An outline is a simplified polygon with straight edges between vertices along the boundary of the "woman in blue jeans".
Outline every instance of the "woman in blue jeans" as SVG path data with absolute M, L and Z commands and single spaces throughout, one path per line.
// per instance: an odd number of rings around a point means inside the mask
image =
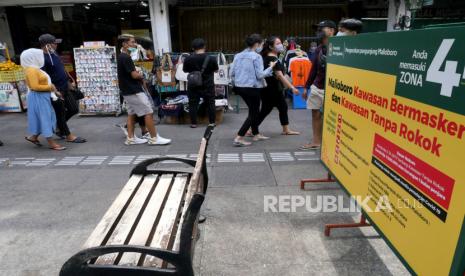
M 262 50 L 263 46 L 263 40 L 259 34 L 251 34 L 245 41 L 247 48 L 234 57 L 234 61 L 230 70 L 231 78 L 233 80 L 235 92 L 242 97 L 245 103 L 247 104 L 249 111 L 247 118 L 238 132 L 233 144 L 235 146 L 248 146 L 252 144 L 243 138 L 250 127 L 253 135 L 253 141 L 259 141 L 268 139 L 269 138 L 260 134 L 258 129 L 259 123 L 260 99 L 260 91 L 266 86 L 265 79 L 273 74 L 273 68 L 277 62 L 271 62 L 268 68 L 264 69 L 262 56 L 259 54 Z

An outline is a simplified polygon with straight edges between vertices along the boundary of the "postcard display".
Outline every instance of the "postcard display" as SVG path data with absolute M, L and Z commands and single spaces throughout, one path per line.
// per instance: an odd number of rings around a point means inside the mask
M 85 97 L 80 102 L 80 115 L 95 115 L 99 114 L 106 115 L 119 115 L 121 111 L 117 72 L 116 51 L 115 47 L 88 47 L 74 48 L 74 56 L 76 68 L 75 67 L 78 87 Z

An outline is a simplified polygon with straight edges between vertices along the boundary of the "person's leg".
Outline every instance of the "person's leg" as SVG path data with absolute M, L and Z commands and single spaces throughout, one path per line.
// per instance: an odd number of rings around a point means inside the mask
M 59 99 L 57 100 L 52 102 L 53 109 L 55 110 L 57 124 L 57 128 L 58 128 L 60 132 L 59 131 L 60 136 L 65 136 L 67 140 L 71 141 L 73 139 L 69 139 L 69 137 L 71 134 L 71 133 L 68 126 L 66 122 L 66 109 L 63 100 Z M 72 137 L 70 137 L 70 138 L 74 138 Z
M 321 145 L 322 139 L 322 127 L 323 123 L 322 118 L 322 113 L 319 111 L 321 110 L 312 110 L 312 123 L 313 137 L 312 144 L 319 146 Z
M 260 90 L 258 89 L 254 89 L 254 91 L 250 94 L 252 94 L 250 102 L 251 107 L 250 108 L 249 112 L 251 120 L 251 125 L 252 133 L 254 136 L 259 135 L 259 121 L 260 101 Z
M 141 129 L 141 133 L 143 137 L 148 131 L 146 127 L 145 120 L 145 116 L 140 116 L 142 117 L 137 116 L 136 118 L 136 122 L 139 126 Z
M 75 115 L 79 113 L 79 106 L 78 102 L 71 91 L 68 90 L 63 92 L 65 111 L 65 120 L 66 122 Z
M 197 117 L 198 107 L 200 99 L 200 97 L 198 94 L 191 90 L 188 91 L 189 107 L 189 113 L 191 122 L 191 126 L 193 127 L 197 125 Z
M 130 139 L 134 138 L 134 131 L 135 127 L 136 115 L 134 114 L 130 114 L 132 115 L 128 115 L 127 122 L 127 126 L 128 138 Z
M 268 90 L 264 89 L 263 89 L 260 94 L 261 94 L 261 106 L 259 114 L 258 125 L 262 125 L 261 124 L 264 120 L 271 112 L 273 110 L 274 104 L 271 98 L 272 95 L 268 94 L 267 96 L 266 92 L 270 92 Z
M 301 147 L 302 150 L 306 150 L 317 149 L 321 147 L 322 131 L 322 115 L 319 109 L 322 107 L 324 95 L 324 90 L 320 89 L 313 85 L 312 86 L 307 101 L 307 108 L 312 110 L 312 141 L 310 144 L 306 144 Z
M 251 116 L 252 111 L 251 104 L 252 104 L 250 92 L 249 94 L 249 89 L 245 88 L 236 88 L 240 91 L 239 94 L 242 98 L 246 104 L 248 108 L 248 116 L 237 133 L 238 137 L 244 137 L 248 129 L 250 128 L 251 124 Z
M 204 99 L 207 103 L 208 112 L 209 122 L 210 125 L 214 125 L 216 122 L 216 111 L 215 100 L 215 96 L 213 95 L 206 95 L 205 97 L 204 95 Z
M 153 138 L 157 137 L 157 132 L 155 126 L 154 120 L 153 117 L 153 113 L 149 113 L 151 114 L 147 114 L 144 116 L 145 122 L 145 124 L 147 129 L 150 134 L 151 137 Z
M 283 93 L 282 93 L 276 97 L 276 100 L 275 105 L 277 108 L 279 112 L 279 117 L 281 125 L 283 129 L 282 134 L 285 135 L 299 135 L 300 133 L 296 131 L 291 130 L 289 127 L 288 106 Z

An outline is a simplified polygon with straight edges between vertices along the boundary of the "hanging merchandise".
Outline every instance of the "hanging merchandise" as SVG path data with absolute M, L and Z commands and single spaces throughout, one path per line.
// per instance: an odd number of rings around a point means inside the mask
M 296 87 L 301 87 L 305 86 L 312 68 L 312 64 L 308 57 L 304 55 L 302 50 L 298 49 L 296 52 L 296 56 L 290 59 L 289 62 L 289 72 L 291 73 L 292 81 L 293 85 Z
M 25 80 L 20 80 L 16 82 L 16 86 L 18 91 L 23 111 L 27 110 L 27 94 L 29 90 L 27 86 L 27 84 Z
M 217 61 L 219 69 L 218 72 L 214 72 L 214 83 L 218 85 L 228 85 L 230 84 L 229 71 L 229 64 L 227 64 L 225 55 L 222 53 L 218 53 L 217 57 Z
M 188 53 L 184 53 L 179 56 L 178 61 L 176 65 L 176 72 L 175 76 L 178 81 L 179 81 L 187 82 L 187 77 L 188 73 L 185 73 L 183 70 L 183 64 L 186 57 L 190 55 Z
M 215 97 L 219 98 L 223 98 L 226 97 L 226 86 L 222 85 L 215 85 Z
M 176 86 L 175 72 L 173 67 L 173 63 L 170 55 L 166 53 L 166 54 L 163 55 L 160 66 L 157 70 L 157 81 L 159 86 Z
M 116 51 L 115 47 L 103 46 L 105 47 L 83 47 L 74 49 L 74 53 L 76 68 L 77 84 L 80 90 L 85 95 L 84 99 L 80 100 L 80 115 L 93 115 L 97 114 L 112 115 L 118 115 L 121 111 L 119 89 L 117 72 Z
M 176 78 L 179 82 L 179 90 L 182 91 L 187 91 L 187 77 L 188 73 L 185 73 L 183 70 L 183 64 L 186 57 L 190 55 L 188 53 L 184 53 L 179 56 L 176 66 L 176 74 L 175 76 Z
M 20 112 L 27 109 L 26 97 L 28 89 L 25 83 L 25 76 L 22 67 L 11 61 L 8 49 L 5 44 L 0 43 L 0 112 Z
M 3 112 L 21 112 L 21 106 L 18 91 L 16 87 L 14 82 L 3 82 L 1 83 L 0 84 L 0 111 Z

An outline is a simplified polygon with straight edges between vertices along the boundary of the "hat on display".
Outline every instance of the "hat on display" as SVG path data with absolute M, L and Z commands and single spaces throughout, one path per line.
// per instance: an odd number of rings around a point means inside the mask
M 322 21 L 316 25 L 320 28 L 327 27 L 331 28 L 336 29 L 337 27 L 335 22 L 330 20 L 324 20 Z
M 62 39 L 58 39 L 54 36 L 50 34 L 44 34 L 40 36 L 38 40 L 39 40 L 40 45 L 43 46 L 49 44 L 58 44 L 62 42 Z

